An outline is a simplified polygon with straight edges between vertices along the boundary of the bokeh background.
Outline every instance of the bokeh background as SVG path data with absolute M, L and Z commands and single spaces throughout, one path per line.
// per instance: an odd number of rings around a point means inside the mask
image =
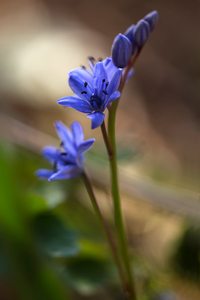
M 84 188 L 79 180 L 55 183 L 40 182 L 34 175 L 35 170 L 46 165 L 39 153 L 45 144 L 58 145 L 53 124 L 55 120 L 62 119 L 68 126 L 75 118 L 84 125 L 86 137 L 97 137 L 97 143 L 89 155 L 87 165 L 95 186 L 98 198 L 109 224 L 112 206 L 110 201 L 106 155 L 99 130 L 91 131 L 89 120 L 81 114 L 58 106 L 55 100 L 71 93 L 67 85 L 67 74 L 71 69 L 87 64 L 87 57 L 92 55 L 97 58 L 109 56 L 112 42 L 116 34 L 123 31 L 131 24 L 136 22 L 151 10 L 158 9 L 160 16 L 159 23 L 135 65 L 135 76 L 128 82 L 119 107 L 117 125 L 118 151 L 123 205 L 131 253 L 136 262 L 135 271 L 141 300 L 180 300 L 200 299 L 199 281 L 200 277 L 200 103 L 200 44 L 199 40 L 200 16 L 200 1 L 128 0 L 24 0 L 0 1 L 0 106 L 0 242 L 0 300 L 11 299 L 112 299 L 120 299 L 117 277 L 98 222 L 93 214 Z

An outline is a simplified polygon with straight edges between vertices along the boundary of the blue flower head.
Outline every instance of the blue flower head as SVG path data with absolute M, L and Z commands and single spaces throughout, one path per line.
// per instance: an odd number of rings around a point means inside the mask
M 105 115 L 104 114 L 105 109 L 109 107 L 110 103 L 120 97 L 120 93 L 118 90 L 122 72 L 122 70 L 116 67 L 113 63 L 111 58 L 106 58 L 105 60 L 95 63 L 94 59 L 90 59 L 90 69 L 86 69 L 85 67 L 76 68 L 69 73 L 69 84 L 71 88 L 75 95 L 73 96 L 67 96 L 62 98 L 58 100 L 58 103 L 64 106 L 73 108 L 79 111 L 87 114 L 87 117 L 91 119 L 92 125 L 91 124 L 92 129 L 99 127 L 103 123 Z
M 50 146 L 43 148 L 43 155 L 52 165 L 52 170 L 45 169 L 41 169 L 36 172 L 37 176 L 43 179 L 47 179 L 50 181 L 60 180 L 73 178 L 79 176 L 83 170 L 84 166 L 84 153 L 94 144 L 94 139 L 89 139 L 84 142 L 84 137 L 83 130 L 80 124 L 77 122 L 72 123 L 71 127 L 69 130 L 62 122 L 58 121 L 55 125 L 57 133 L 61 141 L 61 145 L 60 148 Z

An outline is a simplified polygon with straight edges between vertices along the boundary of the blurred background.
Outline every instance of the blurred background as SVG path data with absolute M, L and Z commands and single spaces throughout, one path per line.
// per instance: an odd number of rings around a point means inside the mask
M 62 119 L 68 126 L 75 118 L 83 124 L 86 137 L 97 137 L 97 142 L 88 156 L 87 164 L 102 209 L 111 227 L 110 212 L 112 208 L 109 191 L 106 156 L 100 130 L 90 131 L 90 122 L 85 116 L 71 109 L 65 109 L 57 105 L 56 100 L 71 93 L 67 85 L 67 74 L 71 69 L 87 64 L 87 57 L 92 55 L 97 58 L 109 56 L 112 42 L 116 34 L 124 31 L 130 24 L 135 23 L 151 10 L 157 9 L 161 18 L 135 66 L 135 75 L 128 83 L 119 106 L 117 123 L 118 153 L 124 213 L 131 253 L 135 261 L 134 270 L 138 283 L 138 291 L 141 300 L 200 300 L 200 294 L 200 139 L 200 43 L 198 39 L 200 24 L 200 1 L 116 0 L 75 0 L 0 0 L 0 77 L 0 211 L 0 300 L 21 299 L 29 300 L 34 299 L 121 299 L 118 279 L 100 227 L 91 208 L 84 188 L 79 180 L 50 183 L 39 181 L 33 173 L 47 163 L 39 156 L 42 148 L 46 144 L 59 145 L 54 130 L 54 121 Z

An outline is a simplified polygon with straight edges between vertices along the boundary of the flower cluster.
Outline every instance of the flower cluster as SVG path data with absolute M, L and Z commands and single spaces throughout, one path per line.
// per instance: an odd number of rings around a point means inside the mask
M 43 156 L 52 164 L 53 170 L 43 169 L 38 170 L 36 174 L 41 178 L 50 181 L 73 178 L 79 176 L 83 170 L 84 164 L 84 153 L 94 144 L 94 139 L 89 139 L 84 142 L 84 137 L 83 130 L 80 124 L 77 122 L 72 123 L 71 127 L 69 130 L 62 122 L 58 121 L 55 125 L 57 133 L 61 141 L 61 146 L 58 148 L 50 146 L 43 149 Z
M 149 37 L 151 30 L 152 32 L 158 19 L 158 15 L 157 11 L 152 11 L 137 23 L 132 25 L 126 30 L 124 34 L 118 34 L 115 38 L 112 47 L 112 57 L 108 57 L 101 61 L 97 61 L 92 57 L 89 58 L 89 68 L 83 67 L 76 68 L 69 73 L 68 82 L 74 94 L 73 96 L 65 96 L 58 100 L 59 104 L 65 107 L 69 107 L 86 114 L 91 121 L 91 128 L 94 129 L 102 125 L 105 117 L 105 110 L 111 106 L 112 102 L 120 98 L 120 93 L 119 88 L 121 80 L 125 82 L 132 75 L 132 64 L 128 69 L 127 75 L 123 78 L 125 73 L 123 69 L 128 65 L 132 57 L 140 52 Z M 88 150 L 94 142 L 94 138 L 84 141 L 84 137 L 82 127 L 78 122 L 74 122 L 69 130 L 62 122 L 56 122 L 56 127 L 57 133 L 61 140 L 61 144 L 60 148 L 50 147 L 43 148 L 43 155 L 52 165 L 52 170 L 43 169 L 37 170 L 37 175 L 42 178 L 50 180 L 49 181 L 72 178 L 78 176 L 83 172 L 84 166 L 84 152 Z
M 158 13 L 157 11 L 153 11 L 148 14 L 142 19 L 137 22 L 138 23 L 132 25 L 126 30 L 124 34 L 118 34 L 115 38 L 112 47 L 112 56 L 113 62 L 117 67 L 122 68 L 126 67 L 128 64 L 132 56 L 138 51 L 140 51 L 148 39 L 150 34 L 154 29 L 158 19 Z

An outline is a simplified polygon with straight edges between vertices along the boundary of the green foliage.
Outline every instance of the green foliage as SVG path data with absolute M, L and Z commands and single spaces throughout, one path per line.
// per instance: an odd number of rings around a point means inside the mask
M 72 289 L 81 294 L 91 294 L 111 281 L 116 279 L 116 274 L 113 270 L 113 265 L 110 261 L 110 255 L 104 243 L 104 236 L 99 223 L 91 207 L 86 205 L 87 201 L 87 195 L 79 180 L 72 180 L 65 182 L 48 183 L 37 179 L 33 173 L 44 163 L 40 157 L 19 147 L 4 143 L 0 147 L 0 163 L 1 167 L 0 178 L 0 223 L 1 227 L 0 238 L 0 277 L 8 280 L 10 287 L 16 291 L 15 299 L 26 300 L 65 300 L 69 299 L 68 290 Z
M 4 281 L 6 277 L 8 287 L 15 292 L 15 299 L 26 300 L 40 300 L 44 299 L 53 300 L 57 299 L 62 300 L 67 299 L 67 291 L 62 283 L 52 269 L 40 256 L 33 242 L 31 229 L 29 225 L 29 221 L 30 215 L 27 209 L 27 201 L 28 190 L 32 183 L 30 179 L 34 177 L 28 173 L 33 170 L 33 163 L 34 159 L 30 161 L 25 159 L 26 155 L 23 156 L 23 151 L 20 151 L 11 145 L 5 144 L 0 146 L 0 163 L 1 167 L 0 178 L 0 223 L 1 227 L 0 238 L 0 256 L 1 264 L 0 268 L 1 272 L 0 275 Z M 38 206 L 37 211 L 44 209 L 45 204 L 41 198 L 37 202 Z
M 45 212 L 38 215 L 34 218 L 33 223 L 33 230 L 36 236 L 37 241 L 41 250 L 48 255 L 54 257 L 67 257 L 76 255 L 78 252 L 78 246 L 76 236 L 74 231 L 69 228 L 56 216 L 49 212 Z

